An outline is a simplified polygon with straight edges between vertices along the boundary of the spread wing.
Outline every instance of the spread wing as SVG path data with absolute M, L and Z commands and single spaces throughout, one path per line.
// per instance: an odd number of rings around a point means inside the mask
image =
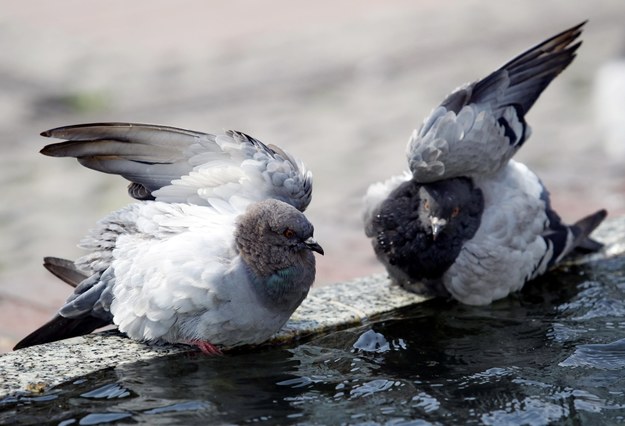
M 82 165 L 101 172 L 120 175 L 132 182 L 127 191 L 135 199 L 208 205 L 218 209 L 235 207 L 244 208 L 248 203 L 273 198 L 289 203 L 301 211 L 305 210 L 310 202 L 312 193 L 312 174 L 306 170 L 304 164 L 276 146 L 268 145 L 243 133 L 231 130 L 217 135 L 164 126 L 127 123 L 96 123 L 61 127 L 43 132 L 43 136 L 68 140 L 45 146 L 41 152 L 46 155 L 57 157 L 75 157 Z
M 410 170 L 417 182 L 427 182 L 461 176 L 474 176 L 491 174 L 501 169 L 530 135 L 530 129 L 525 120 L 525 115 L 550 82 L 571 63 L 581 42 L 573 43 L 581 33 L 584 22 L 546 40 L 513 59 L 483 79 L 458 88 L 441 103 L 424 122 L 420 129 L 413 132 L 408 144 L 407 153 Z

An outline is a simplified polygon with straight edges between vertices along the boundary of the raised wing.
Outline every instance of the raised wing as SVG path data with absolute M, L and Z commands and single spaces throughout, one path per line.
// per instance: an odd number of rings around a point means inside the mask
M 276 146 L 267 145 L 241 132 L 230 131 L 217 135 L 164 126 L 127 123 L 95 123 L 61 127 L 43 132 L 42 136 L 58 138 L 66 141 L 45 146 L 40 153 L 56 157 L 75 157 L 84 166 L 101 172 L 120 175 L 132 182 L 128 189 L 130 196 L 140 200 L 155 200 L 167 202 L 180 202 L 201 205 L 210 205 L 217 209 L 230 208 L 243 208 L 251 202 L 273 198 L 289 203 L 301 211 L 305 210 L 310 202 L 312 193 L 312 174 L 306 170 L 304 164 Z
M 417 182 L 430 182 L 451 177 L 489 175 L 501 169 L 530 135 L 530 129 L 525 120 L 525 115 L 550 82 L 571 63 L 582 41 L 572 44 L 581 33 L 584 22 L 546 40 L 513 59 L 483 79 L 458 88 L 443 101 L 424 122 L 420 129 L 413 132 L 408 144 L 407 153 L 410 170 Z

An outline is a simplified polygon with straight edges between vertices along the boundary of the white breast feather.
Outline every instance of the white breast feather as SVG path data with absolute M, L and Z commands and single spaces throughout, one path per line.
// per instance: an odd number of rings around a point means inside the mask
M 182 315 L 196 315 L 208 308 L 218 309 L 222 301 L 219 293 L 215 292 L 215 287 L 232 261 L 235 255 L 233 248 L 234 215 L 221 215 L 206 207 L 155 202 L 143 204 L 138 213 L 140 218 L 137 222 L 138 232 L 119 236 L 113 255 L 114 259 L 112 265 L 116 279 L 113 291 L 114 298 L 111 309 L 116 324 L 131 337 L 142 340 L 153 340 L 174 333 L 172 329 Z
M 115 323 L 121 331 L 138 340 L 187 341 L 199 339 L 215 344 L 234 346 L 243 342 L 252 343 L 264 341 L 289 318 L 282 312 L 269 310 L 259 303 L 239 257 L 233 248 L 233 238 L 236 216 L 219 214 L 209 207 L 154 202 L 134 204 L 128 207 L 124 214 L 137 223 L 138 230 L 117 236 L 116 245 L 111 258 L 115 276 L 111 309 Z M 117 211 L 112 217 L 119 220 Z

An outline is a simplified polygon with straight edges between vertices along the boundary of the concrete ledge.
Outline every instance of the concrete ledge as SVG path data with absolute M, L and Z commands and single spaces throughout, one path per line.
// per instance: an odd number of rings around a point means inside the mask
M 0 376 L 2 380 L 0 395 L 7 395 L 19 393 L 39 393 L 59 384 L 105 368 L 196 350 L 185 345 L 152 346 L 138 343 L 109 331 L 33 347 L 6 354 L 0 355 Z M 309 296 L 281 331 L 263 346 L 287 343 L 293 340 L 355 325 L 389 311 L 422 302 L 427 299 L 406 292 L 390 284 L 385 275 L 376 275 L 343 283 L 312 289 Z M 606 221 L 593 236 L 607 245 L 602 252 L 574 259 L 570 263 L 578 264 L 621 255 L 625 252 L 625 217 Z
M 27 348 L 0 356 L 0 376 L 2 380 L 0 395 L 22 392 L 38 393 L 59 384 L 104 368 L 196 350 L 187 345 L 174 345 L 160 346 L 141 344 L 124 337 L 113 331 L 108 331 Z M 312 289 L 309 296 L 298 309 L 283 329 L 264 345 L 283 344 L 302 337 L 314 335 L 360 323 L 368 318 L 399 308 L 424 301 L 423 297 L 408 293 L 390 284 L 384 275 L 376 275 L 344 283 Z

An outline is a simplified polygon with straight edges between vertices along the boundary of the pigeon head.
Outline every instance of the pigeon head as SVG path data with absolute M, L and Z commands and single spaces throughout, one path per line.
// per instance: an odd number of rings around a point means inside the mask
M 235 234 L 236 245 L 244 260 L 257 276 L 266 277 L 281 271 L 315 264 L 313 251 L 324 255 L 322 247 L 313 238 L 314 227 L 301 212 L 289 204 L 273 199 L 269 199 L 251 205 L 244 214 L 239 217 Z
M 407 181 L 394 190 L 381 205 L 369 225 L 373 246 L 377 256 L 384 263 L 394 280 L 402 285 L 424 279 L 433 280 L 440 278 L 458 256 L 464 242 L 472 238 L 479 226 L 484 205 L 482 192 L 467 178 L 453 178 L 437 182 L 422 184 L 413 180 Z
M 452 235 L 467 227 L 470 218 L 481 212 L 483 201 L 481 195 L 477 196 L 470 179 L 462 178 L 455 178 L 427 184 L 421 186 L 418 193 L 419 197 L 418 216 L 421 223 L 433 240 L 446 233 L 446 229 Z

